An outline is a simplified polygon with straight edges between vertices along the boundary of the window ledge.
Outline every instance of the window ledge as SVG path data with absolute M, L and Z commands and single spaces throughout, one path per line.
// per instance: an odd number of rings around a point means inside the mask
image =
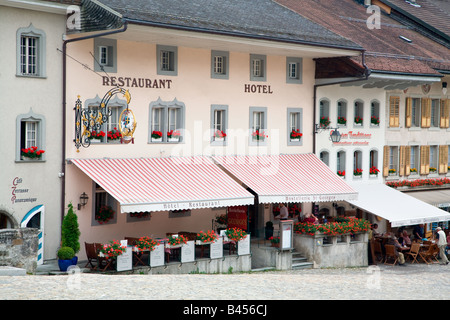
M 16 77 L 23 78 L 30 78 L 43 79 L 47 79 L 47 76 L 37 75 L 30 75 L 16 74 Z

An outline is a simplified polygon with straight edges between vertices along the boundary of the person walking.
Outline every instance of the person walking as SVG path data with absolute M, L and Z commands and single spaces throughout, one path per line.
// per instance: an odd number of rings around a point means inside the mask
M 438 241 L 439 255 L 441 260 L 440 264 L 447 264 L 450 262 L 449 261 L 445 253 L 447 242 L 446 236 L 443 230 L 439 227 L 437 227 L 436 230 L 437 234 L 439 238 Z

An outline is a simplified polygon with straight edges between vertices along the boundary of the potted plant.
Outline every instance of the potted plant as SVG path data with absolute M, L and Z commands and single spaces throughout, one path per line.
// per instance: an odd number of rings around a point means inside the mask
M 37 150 L 39 149 L 35 146 L 33 146 L 29 148 L 22 148 L 21 151 L 22 160 L 40 160 L 42 156 L 43 152 L 44 153 L 46 152 L 43 150 Z
M 230 241 L 238 242 L 247 237 L 247 233 L 243 230 L 239 228 L 228 228 L 225 233 L 227 237 Z
M 91 131 L 89 136 L 88 138 L 92 141 L 98 141 L 96 140 L 100 141 L 105 135 L 106 134 L 102 131 L 98 132 L 94 130 L 92 131 Z
M 122 245 L 121 244 L 118 240 L 114 240 L 107 244 L 103 245 L 101 249 L 99 251 L 99 256 L 103 257 L 107 259 L 112 258 L 117 258 L 117 256 L 121 255 L 126 251 L 127 247 Z
M 267 221 L 265 227 L 265 237 L 266 239 L 270 239 L 273 235 L 274 228 L 273 226 L 273 222 L 269 221 Z
M 346 119 L 345 117 L 338 117 L 337 122 L 338 124 L 342 125 L 346 125 L 347 120 Z
M 119 140 L 122 136 L 122 134 L 118 131 L 116 127 L 114 127 L 114 129 L 108 132 L 107 137 L 109 142 L 110 141 Z
M 216 131 L 214 134 L 214 141 L 224 141 L 225 137 L 226 137 L 226 133 L 223 132 L 225 131 L 217 130 Z
M 157 131 L 153 130 L 151 135 L 152 141 L 162 141 L 162 133 L 161 131 Z
M 260 130 L 256 130 L 256 131 L 252 133 L 252 139 L 255 140 L 260 141 L 264 141 L 266 137 L 269 137 L 263 132 L 258 131 Z
M 322 128 L 326 128 L 330 125 L 331 121 L 330 121 L 329 117 L 322 116 L 320 119 L 320 127 Z
M 291 142 L 293 140 L 298 140 L 298 142 L 301 138 L 302 136 L 302 132 L 301 134 L 299 129 L 296 129 L 298 130 L 293 129 L 290 134 L 290 138 Z
M 274 247 L 279 247 L 280 243 L 280 237 L 272 237 L 274 236 L 270 237 L 269 239 L 271 242 L 271 246 Z
M 141 252 L 146 251 L 153 251 L 156 247 L 160 245 L 160 243 L 149 237 L 145 236 L 140 238 L 135 242 L 135 251 Z
M 58 258 L 58 264 L 60 271 L 64 271 L 63 272 L 67 271 L 68 267 L 72 265 L 73 259 L 75 255 L 74 251 L 72 248 L 68 247 L 62 247 L 58 250 L 57 254 Z
M 169 130 L 171 131 L 167 132 L 167 137 L 169 142 L 178 142 L 180 138 L 181 134 L 180 131 Z
M 205 244 L 214 242 L 218 239 L 218 235 L 212 230 L 208 230 L 207 232 L 201 231 L 197 234 L 197 244 Z
M 68 213 L 64 216 L 62 224 L 61 237 L 61 247 L 69 247 L 73 250 L 74 254 L 73 260 L 73 264 L 76 265 L 78 261 L 76 254 L 80 251 L 80 245 L 79 241 L 80 233 L 78 221 L 77 216 L 74 211 L 72 203 L 69 203 L 68 208 Z

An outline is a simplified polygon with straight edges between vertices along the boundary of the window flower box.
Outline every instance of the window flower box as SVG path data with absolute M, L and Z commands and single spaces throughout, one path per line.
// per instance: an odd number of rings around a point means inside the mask
M 297 130 L 293 129 L 290 134 L 290 141 L 300 141 L 301 138 L 303 134 L 299 132 L 301 131 L 298 128 Z
M 346 126 L 347 120 L 346 118 L 342 117 L 338 117 L 337 121 L 338 125 Z
M 321 117 L 320 122 L 320 127 L 322 128 L 326 128 L 330 125 L 331 121 L 330 121 L 329 117 L 323 117 L 325 116 Z
M 345 178 L 345 170 L 343 171 L 338 171 L 337 174 L 339 177 L 344 178 Z
M 389 169 L 389 176 L 393 176 L 397 175 L 397 173 L 395 169 Z
M 252 133 L 252 139 L 258 141 L 264 141 L 268 136 L 267 134 L 266 136 L 264 132 L 259 132 L 261 131 L 257 130 L 256 131 Z
M 108 130 L 107 137 L 108 141 L 117 141 L 121 139 L 122 138 L 122 134 L 118 131 L 116 127 L 113 130 L 109 131 Z
M 91 143 L 100 143 L 103 137 L 105 137 L 105 133 L 102 131 L 98 132 L 94 131 L 91 131 L 89 137 L 88 137 Z
M 179 131 L 170 130 L 167 134 L 168 142 L 179 142 L 180 138 L 181 135 Z
M 354 178 L 361 178 L 362 176 L 362 174 L 363 170 L 359 168 L 356 168 L 353 173 Z
M 21 149 L 21 159 L 26 161 L 29 160 L 41 160 L 43 152 L 44 153 L 46 152 L 43 150 L 37 150 L 39 149 L 35 146 L 33 146 L 29 148 L 25 148 Z
M 220 130 L 217 130 L 214 134 L 214 141 L 223 142 L 225 140 L 226 134 L 226 133 Z
M 361 126 L 363 123 L 363 118 L 362 118 L 358 116 L 356 118 L 355 116 L 354 123 L 356 125 L 357 125 Z
M 380 121 L 378 117 L 372 116 L 371 117 L 371 125 L 375 126 L 379 126 Z
M 156 130 L 152 131 L 151 137 L 151 141 L 154 142 L 162 142 L 162 132 L 160 131 L 154 131 Z

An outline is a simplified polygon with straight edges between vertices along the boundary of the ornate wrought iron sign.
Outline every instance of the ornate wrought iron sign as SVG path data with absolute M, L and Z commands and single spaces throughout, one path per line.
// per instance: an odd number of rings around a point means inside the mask
M 75 137 L 74 141 L 78 153 L 81 146 L 86 148 L 90 146 L 93 132 L 99 133 L 104 125 L 112 115 L 111 109 L 108 104 L 112 96 L 121 92 L 126 99 L 127 105 L 126 109 L 121 112 L 119 119 L 119 128 L 121 136 L 120 141 L 127 144 L 134 141 L 133 135 L 137 125 L 134 114 L 129 108 L 129 104 L 131 100 L 131 96 L 128 90 L 119 87 L 115 87 L 107 92 L 102 99 L 98 108 L 83 108 L 80 96 L 78 96 L 75 105 Z

